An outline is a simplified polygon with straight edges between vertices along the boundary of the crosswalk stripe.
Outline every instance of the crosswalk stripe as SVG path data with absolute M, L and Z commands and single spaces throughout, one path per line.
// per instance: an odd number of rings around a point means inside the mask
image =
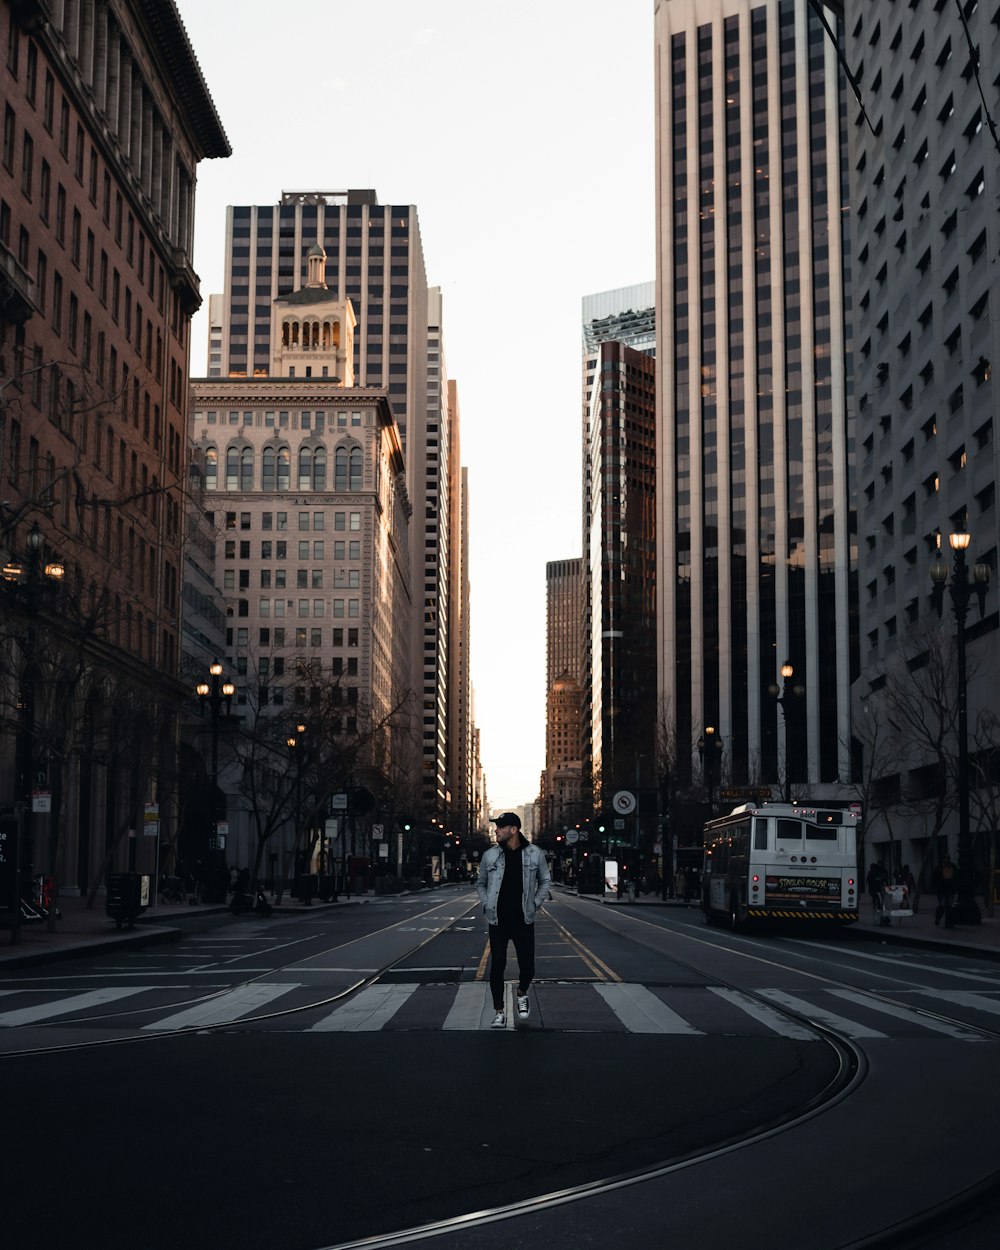
M 793 1039 L 811 1041 L 818 1040 L 818 1035 L 795 1021 L 741 992 L 724 987 L 708 987 L 711 992 L 741 1010 L 779 1035 Z
M 831 989 L 830 993 L 851 1002 L 857 1003 L 869 1009 L 901 1019 L 956 1039 L 973 1040 L 977 1036 L 973 1030 L 930 1018 L 902 1005 L 872 999 L 862 993 L 846 989 Z
M 492 1017 L 492 1004 L 487 986 L 483 982 L 475 983 L 460 983 L 457 987 L 456 998 L 443 1024 L 443 1030 L 477 1030 L 489 1023 L 488 1016 Z
M 760 994 L 807 1017 L 828 1025 L 854 1039 L 885 1039 L 888 1035 L 779 990 L 773 989 L 761 989 Z
M 264 1006 L 292 990 L 299 988 L 297 984 L 284 984 L 271 983 L 245 986 L 208 1001 L 144 1026 L 144 1030 L 153 1031 L 175 1030 L 226 1023 L 236 1020 L 260 1007 Z
M 948 1002 L 995 1014 L 1000 1014 L 1000 999 L 968 991 L 935 991 L 927 990 L 918 992 L 935 1000 L 942 999 Z
M 633 1033 L 660 1033 L 702 1035 L 700 1031 L 675 1012 L 644 986 L 632 984 L 596 984 L 595 989 L 629 1031 Z
M 107 988 L 76 994 L 68 998 L 53 1000 L 44 1003 L 0 1013 L 0 1027 L 14 1027 L 86 1009 L 106 1003 L 116 1001 L 143 992 L 151 987 Z
M 308 1031 L 379 1031 L 408 999 L 418 987 L 419 983 L 408 984 L 390 983 L 391 984 L 370 986 L 363 990 L 354 998 L 312 1026 Z

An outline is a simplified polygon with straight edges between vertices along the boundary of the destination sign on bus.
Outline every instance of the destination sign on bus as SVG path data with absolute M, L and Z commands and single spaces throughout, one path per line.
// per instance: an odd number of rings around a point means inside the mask
M 805 899 L 833 902 L 839 902 L 841 897 L 841 883 L 838 878 L 812 877 L 768 874 L 765 878 L 767 902 L 794 901 Z

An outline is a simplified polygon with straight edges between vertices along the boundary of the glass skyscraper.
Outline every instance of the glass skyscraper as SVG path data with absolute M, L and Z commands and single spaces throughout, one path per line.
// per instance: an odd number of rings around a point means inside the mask
M 680 779 L 697 768 L 696 741 L 708 725 L 722 736 L 722 780 L 738 786 L 790 782 L 802 794 L 849 777 L 849 685 L 856 670 L 855 515 L 847 484 L 852 435 L 848 361 L 848 188 L 844 165 L 846 100 L 835 48 L 807 0 L 660 0 L 656 8 L 657 166 L 657 565 L 659 697 L 676 735 Z M 795 670 L 782 707 L 770 690 L 787 660 Z

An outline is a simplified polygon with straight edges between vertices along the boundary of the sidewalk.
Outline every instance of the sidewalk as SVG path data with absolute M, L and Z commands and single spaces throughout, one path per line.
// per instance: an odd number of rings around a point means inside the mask
M 35 922 L 20 925 L 18 945 L 12 945 L 10 929 L 0 927 L 0 969 L 48 962 L 53 960 L 97 953 L 126 946 L 134 947 L 179 939 L 185 930 L 176 926 L 177 922 L 196 916 L 229 911 L 227 904 L 166 904 L 156 901 L 137 918 L 134 928 L 117 928 L 115 921 L 106 915 L 104 895 L 94 899 L 93 908 L 87 909 L 85 897 L 59 897 L 60 916 L 54 932 L 48 932 L 47 921 Z M 308 907 L 286 893 L 281 904 L 274 907 L 273 918 L 311 912 L 362 902 L 366 896 L 352 895 L 349 900 L 342 897 L 335 903 L 314 902 Z
M 925 896 L 918 900 L 918 912 L 911 917 L 894 920 L 887 926 L 879 925 L 873 918 L 870 900 L 866 894 L 862 897 L 859 921 L 844 928 L 843 933 L 852 940 L 861 940 L 932 949 L 952 950 L 959 949 L 981 958 L 1000 959 L 1000 906 L 992 919 L 983 909 L 981 924 L 948 928 L 934 923 L 935 901 L 934 896 Z M 620 900 L 609 895 L 604 897 L 584 894 L 579 897 L 601 905 L 619 907 L 623 910 L 657 907 L 685 909 L 698 913 L 698 904 L 694 901 L 686 903 L 679 899 L 662 900 L 657 894 L 640 895 L 631 903 L 627 898 Z M 977 899 L 981 909 L 983 900 Z M 565 892 L 576 894 L 575 890 Z

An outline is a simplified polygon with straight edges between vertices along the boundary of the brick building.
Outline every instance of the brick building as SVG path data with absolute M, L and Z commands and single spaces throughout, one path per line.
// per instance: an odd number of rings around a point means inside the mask
M 114 865 L 152 870 L 158 840 L 138 837 L 146 803 L 159 803 L 160 838 L 170 843 L 177 830 L 176 765 L 180 607 L 190 317 L 202 298 L 191 261 L 196 166 L 202 158 L 227 156 L 231 150 L 172 0 L 21 0 L 0 4 L 4 126 L 0 182 L 0 527 L 4 561 L 4 662 L 0 682 L 0 797 L 25 807 L 25 855 L 59 874 L 65 888 L 88 890 Z M 51 812 L 30 814 L 32 790 L 50 791 Z

